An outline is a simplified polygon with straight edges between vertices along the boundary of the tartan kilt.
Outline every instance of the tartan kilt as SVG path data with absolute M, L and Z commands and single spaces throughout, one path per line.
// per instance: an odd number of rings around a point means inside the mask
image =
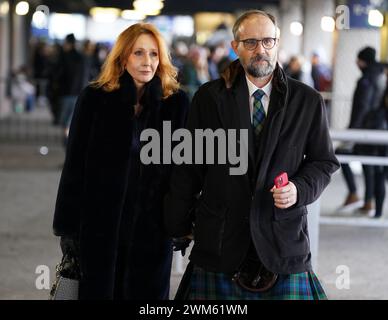
M 241 287 L 236 283 L 231 280 L 231 276 L 221 273 L 207 271 L 197 266 L 191 266 L 189 265 L 185 272 L 179 287 L 177 295 L 174 299 L 181 300 L 327 300 L 327 297 L 316 275 L 312 271 L 294 274 L 284 275 L 279 275 L 274 287 L 265 292 L 257 293 L 251 292 Z

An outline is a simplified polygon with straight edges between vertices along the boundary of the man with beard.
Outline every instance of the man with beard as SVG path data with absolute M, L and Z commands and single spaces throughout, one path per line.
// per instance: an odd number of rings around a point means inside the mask
M 339 167 L 330 139 L 323 100 L 315 90 L 299 82 L 287 77 L 277 62 L 279 39 L 279 31 L 274 17 L 262 11 L 252 10 L 238 18 L 233 28 L 234 38 L 231 45 L 239 58 L 230 65 L 221 78 L 203 85 L 194 96 L 187 126 L 194 136 L 195 129 L 247 129 L 249 141 L 237 140 L 237 144 L 247 145 L 248 172 L 243 175 L 230 175 L 229 170 L 234 164 L 178 164 L 174 169 L 169 193 L 165 200 L 165 226 L 175 241 L 175 250 L 183 250 L 194 238 L 194 246 L 190 255 L 190 263 L 181 282 L 176 299 L 202 300 L 249 299 L 326 299 L 325 293 L 312 269 L 308 235 L 306 206 L 316 200 L 330 181 L 330 177 Z M 275 187 L 274 180 L 282 172 L 287 172 L 289 181 L 284 177 L 283 184 Z M 209 150 L 195 149 L 193 154 L 205 152 Z

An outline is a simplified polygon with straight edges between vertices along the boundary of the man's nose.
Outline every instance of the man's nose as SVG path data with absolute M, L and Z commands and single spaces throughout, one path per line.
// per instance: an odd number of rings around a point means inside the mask
M 260 43 L 259 41 L 257 47 L 254 51 L 255 53 L 266 54 L 266 49 L 263 47 L 262 42 L 261 40 Z

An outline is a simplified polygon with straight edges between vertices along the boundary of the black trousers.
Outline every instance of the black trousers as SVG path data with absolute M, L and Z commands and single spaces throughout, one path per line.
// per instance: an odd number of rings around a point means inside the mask
M 349 193 L 356 193 L 357 191 L 357 187 L 355 181 L 353 172 L 350 167 L 349 164 L 345 163 L 341 163 L 341 165 L 343 176 L 347 186 Z M 337 148 L 336 150 L 336 154 L 349 155 L 353 155 L 353 153 L 350 149 Z
M 382 212 L 385 195 L 385 174 L 383 166 L 377 166 L 363 165 L 364 178 L 365 184 L 365 201 L 375 198 L 376 206 L 376 211 L 375 216 L 381 216 Z
M 383 204 L 385 196 L 385 180 L 388 167 L 379 166 L 363 165 L 363 171 L 365 187 L 364 202 L 370 201 L 375 197 L 376 207 L 376 216 L 380 216 L 382 214 Z M 354 175 L 348 163 L 344 164 L 341 164 L 342 171 L 349 193 L 357 193 L 357 187 L 355 182 Z M 352 150 L 339 148 L 336 151 L 337 154 L 345 154 L 349 155 L 353 154 Z M 377 155 L 381 156 L 385 156 L 384 150 L 380 151 Z

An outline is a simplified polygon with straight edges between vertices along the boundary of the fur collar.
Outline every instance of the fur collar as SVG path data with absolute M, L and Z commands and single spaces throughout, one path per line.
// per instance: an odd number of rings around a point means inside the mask
M 137 102 L 137 92 L 135 84 L 133 79 L 131 75 L 125 70 L 123 74 L 121 75 L 119 80 L 120 84 L 118 91 L 120 98 L 121 103 L 125 105 L 129 105 L 134 106 Z M 144 92 L 140 102 L 144 107 L 151 105 L 155 105 L 159 103 L 162 98 L 162 87 L 160 78 L 156 74 L 152 80 L 145 85 Z

